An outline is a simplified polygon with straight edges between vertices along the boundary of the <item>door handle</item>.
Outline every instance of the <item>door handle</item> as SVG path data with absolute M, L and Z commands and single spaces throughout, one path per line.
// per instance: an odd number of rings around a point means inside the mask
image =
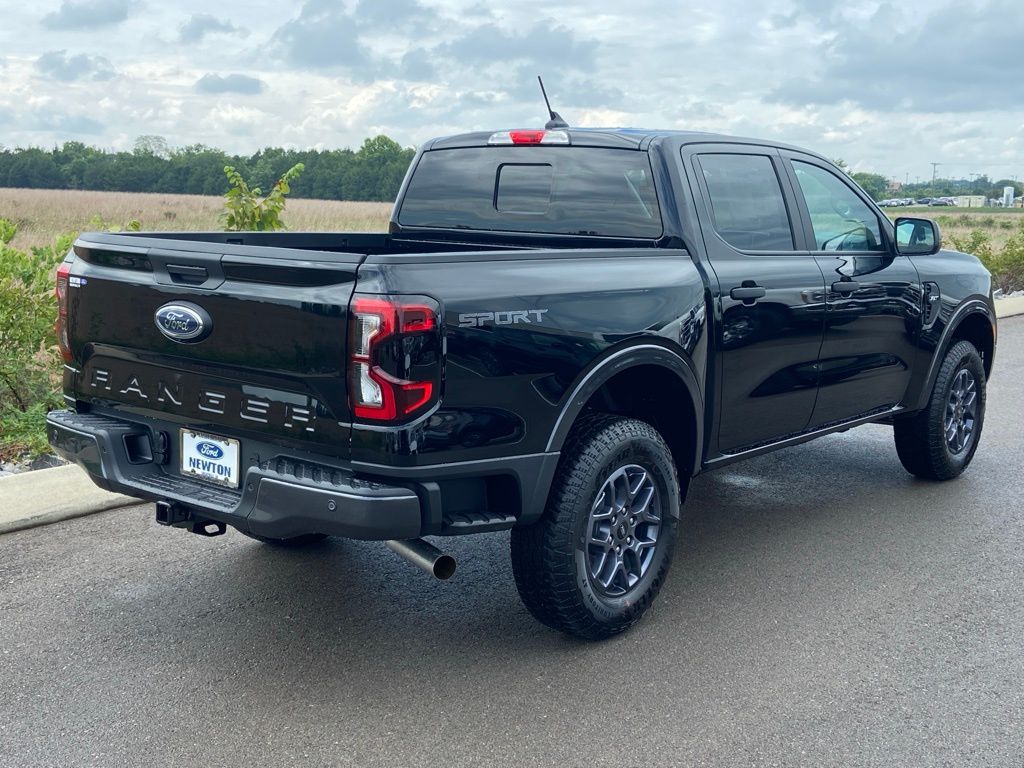
M 757 299 L 762 298 L 766 296 L 766 289 L 755 285 L 745 285 L 732 288 L 729 295 L 733 299 L 752 303 Z
M 831 287 L 833 292 L 847 294 L 855 292 L 861 288 L 861 283 L 854 281 L 838 281 L 833 283 Z

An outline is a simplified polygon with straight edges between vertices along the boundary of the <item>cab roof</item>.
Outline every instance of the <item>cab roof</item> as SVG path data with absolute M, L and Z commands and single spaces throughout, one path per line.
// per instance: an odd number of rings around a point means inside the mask
M 804 149 L 775 141 L 731 136 L 717 133 L 687 130 L 631 128 L 627 127 L 609 128 L 570 127 L 559 130 L 569 135 L 571 146 L 578 146 L 645 150 L 655 141 L 672 140 L 678 145 L 697 143 L 730 143 L 773 147 L 814 154 Z M 422 146 L 422 151 L 487 146 L 489 139 L 501 130 L 472 132 L 437 138 L 428 141 Z

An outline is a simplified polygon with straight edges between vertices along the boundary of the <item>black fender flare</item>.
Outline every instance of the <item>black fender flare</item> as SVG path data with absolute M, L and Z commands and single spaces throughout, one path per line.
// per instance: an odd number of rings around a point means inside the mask
M 993 344 L 995 343 L 996 323 L 996 317 L 988 303 L 981 298 L 966 300 L 957 308 L 944 327 L 931 359 L 928 370 L 921 389 L 915 401 L 913 411 L 919 410 L 927 406 L 942 361 L 951 345 L 951 341 L 956 331 L 967 317 L 976 313 L 982 313 L 991 324 L 993 332 Z
M 694 459 L 693 467 L 679 468 L 691 476 L 697 473 L 701 465 L 704 436 L 704 404 L 697 378 L 691 365 L 685 357 L 661 345 L 644 343 L 618 349 L 601 358 L 582 375 L 566 398 L 548 440 L 546 450 L 550 452 L 560 451 L 570 430 L 591 396 L 614 376 L 630 368 L 640 365 L 656 365 L 674 372 L 688 391 L 695 412 Z

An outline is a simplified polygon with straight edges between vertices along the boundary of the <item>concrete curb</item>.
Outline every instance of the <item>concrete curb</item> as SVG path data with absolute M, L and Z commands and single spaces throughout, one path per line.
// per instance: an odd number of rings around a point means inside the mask
M 1024 296 L 1014 296 L 995 300 L 995 305 L 998 319 L 1024 314 Z
M 86 472 L 76 465 L 58 467 L 25 472 L 0 478 L 0 534 L 21 530 L 124 506 L 142 503 L 140 500 L 102 490 L 92 482 Z

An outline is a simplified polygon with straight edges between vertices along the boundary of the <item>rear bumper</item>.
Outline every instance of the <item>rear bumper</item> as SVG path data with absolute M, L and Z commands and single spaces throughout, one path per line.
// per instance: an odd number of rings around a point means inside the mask
M 557 453 L 415 467 L 361 466 L 357 469 L 334 458 L 288 455 L 268 444 L 259 444 L 261 455 L 274 457 L 245 468 L 238 490 L 212 485 L 176 473 L 173 453 L 161 459 L 157 451 L 142 460 L 129 454 L 128 446 L 141 437 L 151 446 L 159 432 L 175 432 L 179 425 L 145 420 L 132 421 L 96 412 L 82 413 L 62 409 L 47 416 L 49 442 L 60 456 L 83 467 L 99 487 L 145 500 L 170 502 L 186 508 L 198 517 L 223 522 L 248 533 L 271 538 L 286 538 L 312 533 L 366 540 L 408 539 L 426 535 L 452 535 L 500 529 L 531 522 L 541 513 L 557 462 Z M 470 513 L 494 505 L 497 496 L 508 496 L 506 514 Z M 485 488 L 482 495 L 465 492 L 467 478 Z M 489 483 L 495 478 L 508 482 Z
M 59 455 L 82 466 L 99 487 L 147 500 L 175 502 L 206 518 L 223 522 L 257 535 L 283 539 L 311 532 L 351 538 L 374 540 L 415 538 L 421 535 L 421 503 L 414 489 L 361 480 L 339 469 L 282 461 L 248 468 L 238 490 L 210 485 L 168 472 L 154 462 L 130 464 L 125 446 L 125 439 L 146 429 L 140 425 L 104 416 L 54 410 L 47 417 L 49 442 Z

